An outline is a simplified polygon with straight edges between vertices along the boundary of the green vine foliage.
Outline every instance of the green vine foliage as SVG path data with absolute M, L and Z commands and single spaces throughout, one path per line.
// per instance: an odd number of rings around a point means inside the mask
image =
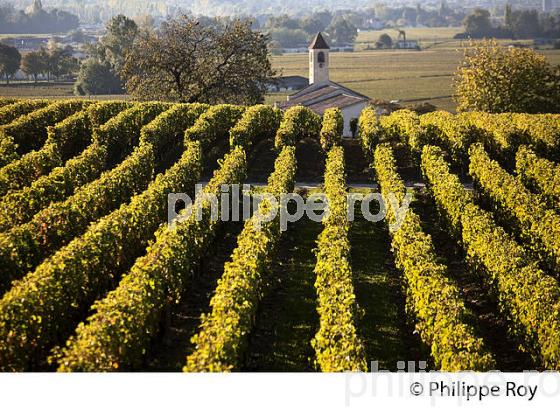
M 16 120 L 21 116 L 31 113 L 31 112 L 45 107 L 54 102 L 47 100 L 24 100 L 15 102 L 11 104 L 5 104 L 0 107 L 0 126 L 8 124 Z
M 430 236 L 424 232 L 419 216 L 409 209 L 399 229 L 391 233 L 392 237 L 392 247 L 397 266 L 404 272 L 407 306 L 407 311 L 414 312 L 416 319 L 416 328 L 422 339 L 431 349 L 431 353 L 438 370 L 450 372 L 472 370 L 485 371 L 495 369 L 496 363 L 481 339 L 470 324 L 468 318 L 471 313 L 467 311 L 457 285 L 450 280 L 446 267 L 439 262 Z M 406 193 L 405 185 L 398 174 L 396 162 L 390 145 L 382 144 L 377 147 L 374 156 L 374 167 L 382 195 L 387 199 L 389 194 L 394 194 L 401 203 Z M 388 207 L 388 223 L 394 223 L 396 219 L 393 209 Z M 405 114 L 403 119 L 408 122 L 409 116 Z
M 201 115 L 193 126 L 187 129 L 184 136 L 186 141 L 200 141 L 204 150 L 215 144 L 229 145 L 229 140 L 224 139 L 224 130 L 231 130 L 241 118 L 246 109 L 245 107 L 227 104 L 213 105 Z
M 48 349 L 68 336 L 84 309 L 115 284 L 123 270 L 130 266 L 146 247 L 166 213 L 167 195 L 172 192 L 194 192 L 194 185 L 199 180 L 202 168 L 200 143 L 190 143 L 179 161 L 165 173 L 158 176 L 144 192 L 132 198 L 130 203 L 121 207 L 92 225 L 83 236 L 78 237 L 45 261 L 11 288 L 0 301 L 0 340 L 0 366 L 5 369 L 25 370 L 26 358 L 30 355 L 42 357 Z M 149 151 L 153 155 L 153 146 L 143 143 L 138 149 Z
M 48 141 L 42 149 L 23 156 L 22 159 L 28 157 L 27 165 L 20 169 L 30 168 L 37 169 L 37 164 L 32 166 L 35 156 L 50 155 L 51 150 L 55 152 L 50 157 L 64 160 L 73 156 L 85 145 L 89 144 L 79 155 L 66 161 L 62 166 L 54 168 L 51 172 L 39 178 L 30 185 L 19 190 L 13 191 L 4 196 L 0 202 L 0 232 L 10 229 L 17 225 L 27 222 L 38 212 L 54 202 L 63 200 L 73 194 L 77 188 L 98 178 L 105 169 L 107 154 L 107 148 L 92 141 L 92 134 L 96 128 L 103 124 L 97 121 L 106 121 L 127 107 L 129 103 L 115 102 L 104 102 L 90 105 L 87 110 L 73 115 L 50 129 Z M 77 142 L 73 148 L 73 140 Z
M 141 361 L 151 340 L 156 333 L 163 310 L 174 300 L 179 300 L 186 282 L 195 274 L 200 259 L 211 242 L 214 236 L 218 221 L 211 219 L 211 203 L 205 199 L 201 199 L 194 205 L 201 208 L 199 220 L 195 211 L 187 218 L 178 222 L 170 229 L 166 224 L 156 232 L 154 244 L 147 248 L 147 254 L 137 260 L 128 274 L 124 275 L 118 287 L 94 305 L 95 312 L 86 322 L 79 325 L 76 331 L 76 336 L 69 339 L 65 347 L 56 357 L 59 371 L 113 371 L 125 368 L 132 368 Z M 246 176 L 247 163 L 245 153 L 240 147 L 235 147 L 225 158 L 209 183 L 204 189 L 205 193 L 219 194 L 221 185 L 242 183 Z
M 342 143 L 342 137 L 344 126 L 344 120 L 341 109 L 335 107 L 335 108 L 326 109 L 323 115 L 322 126 L 320 133 L 320 143 L 323 150 L 327 153 L 333 146 L 340 146 Z
M 385 140 L 398 142 L 409 146 L 414 156 L 419 156 L 423 146 L 430 142 L 427 138 L 427 134 L 420 123 L 420 118 L 415 112 L 408 110 L 399 110 L 380 118 L 380 124 L 382 128 Z
M 492 286 L 498 298 L 501 311 L 510 319 L 513 325 L 512 332 L 518 339 L 525 350 L 531 353 L 536 362 L 548 369 L 560 370 L 560 289 L 556 280 L 546 274 L 532 261 L 523 248 L 500 227 L 496 224 L 491 214 L 482 210 L 473 203 L 465 193 L 459 201 L 458 193 L 464 189 L 457 176 L 450 173 L 449 168 L 440 149 L 432 146 L 425 146 L 422 156 L 422 167 L 431 192 L 439 206 L 454 226 L 458 227 L 463 245 L 473 266 L 478 267 Z
M 242 117 L 230 131 L 230 147 L 238 146 L 238 145 L 250 152 L 252 147 L 258 145 L 261 141 L 274 138 L 282 120 L 282 111 L 267 105 L 256 105 L 247 108 Z
M 0 169 L 0 196 L 5 194 L 9 191 L 14 191 L 26 187 L 40 177 L 47 174 L 56 167 L 61 166 L 68 160 L 83 151 L 92 141 L 92 134 L 95 123 L 91 120 L 90 111 L 96 113 L 99 118 L 103 112 L 114 113 L 122 109 L 123 103 L 108 103 L 94 104 L 72 115 L 52 126 L 47 127 L 47 140 L 41 149 L 35 150 L 23 155 L 19 160 L 14 161 Z
M 495 161 L 490 158 L 481 144 L 475 144 L 470 149 L 470 173 L 477 185 L 496 208 L 521 235 L 524 241 L 531 245 L 534 251 L 555 271 L 560 267 L 560 216 L 546 206 L 541 197 L 530 192 L 521 181 L 508 173 Z
M 318 239 L 317 260 L 315 268 L 316 279 L 315 286 L 318 298 L 317 306 L 320 322 L 320 327 L 312 342 L 316 355 L 316 362 L 319 369 L 324 372 L 359 371 L 367 371 L 367 367 L 364 347 L 357 334 L 355 322 L 356 305 L 350 260 L 350 243 L 348 238 L 347 193 L 345 182 L 344 152 L 342 147 L 333 147 L 328 154 L 325 175 L 325 190 L 328 200 L 328 215 L 323 220 L 324 228 Z
M 259 303 L 263 293 L 263 277 L 281 235 L 279 223 L 279 208 L 276 209 L 276 217 L 271 221 L 258 220 L 270 212 L 272 204 L 265 199 L 260 205 L 256 214 L 246 222 L 230 261 L 225 264 L 224 271 L 210 303 L 212 309 L 211 313 L 203 317 L 200 332 L 193 337 L 192 342 L 197 348 L 187 359 L 187 363 L 183 370 L 189 372 L 203 372 L 229 371 L 237 369 L 247 344 L 247 337 L 251 332 Z M 266 191 L 279 199 L 279 194 L 293 191 L 296 168 L 295 147 L 284 147 L 276 160 L 274 171 L 269 178 Z
M 300 106 L 292 106 L 284 114 L 283 118 L 275 137 L 275 146 L 277 150 L 281 150 L 285 146 L 294 146 L 300 141 L 307 138 L 311 138 L 318 141 L 321 128 L 321 117 L 306 107 Z
M 87 230 L 90 223 L 111 212 L 134 196 L 146 189 L 153 177 L 156 165 L 153 146 L 149 144 L 142 144 L 130 155 L 116 167 L 104 173 L 96 180 L 79 188 L 74 195 L 61 202 L 56 202 L 41 210 L 27 223 L 16 226 L 0 235 L 0 290 L 4 289 L 10 281 L 21 277 L 30 270 L 34 269 L 43 259 Z M 106 139 L 99 139 L 94 136 L 94 143 L 112 142 L 114 146 L 127 146 L 130 140 L 139 138 L 143 121 L 150 121 L 168 105 L 147 105 L 144 115 L 141 108 L 134 107 L 119 114 L 100 128 L 98 134 L 105 135 Z M 121 143 L 116 142 L 121 134 Z
M 372 107 L 367 107 L 361 112 L 358 123 L 358 131 L 361 142 L 362 142 L 363 151 L 369 156 L 374 150 L 376 145 L 382 140 L 384 131 L 380 123 L 374 108 Z
M 521 146 L 517 152 L 516 157 L 516 172 L 524 183 L 528 186 L 543 194 L 546 199 L 549 206 L 560 211 L 560 166 L 555 163 L 544 158 L 539 157 L 533 150 L 526 146 Z

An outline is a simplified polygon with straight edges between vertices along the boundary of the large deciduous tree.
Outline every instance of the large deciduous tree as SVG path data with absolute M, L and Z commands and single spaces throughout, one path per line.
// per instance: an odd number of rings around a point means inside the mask
M 6 78 L 6 83 L 9 83 L 10 78 L 16 73 L 20 66 L 21 59 L 21 55 L 18 50 L 14 47 L 7 45 L 3 43 L 0 43 L 0 75 Z
M 33 77 L 35 83 L 36 83 L 39 75 L 45 73 L 48 68 L 48 63 L 46 60 L 43 50 L 39 50 L 35 51 L 32 51 L 24 55 L 21 62 L 21 68 L 24 73 L 29 76 Z
M 544 55 L 538 53 L 533 50 L 500 46 L 492 40 L 471 43 L 466 49 L 464 58 L 456 74 L 455 83 L 456 98 L 459 111 L 482 111 L 494 113 L 511 112 L 544 113 L 560 113 L 560 68 L 551 66 Z
M 120 81 L 113 73 L 109 63 L 100 61 L 94 58 L 88 58 L 82 62 L 78 76 L 74 85 L 74 90 L 75 94 L 82 95 L 117 94 L 122 93 L 122 86 Z
M 121 75 L 126 81 L 127 92 L 140 99 L 156 99 L 192 102 L 255 104 L 263 101 L 266 89 L 275 73 L 268 58 L 267 37 L 251 30 L 250 22 L 234 21 L 222 26 L 205 26 L 185 15 L 162 23 L 159 32 L 146 32 L 141 34 L 126 57 Z
M 490 11 L 483 9 L 475 9 L 472 14 L 468 15 L 463 22 L 466 33 L 470 36 L 474 38 L 480 38 L 490 36 L 493 34 L 493 28 L 490 19 Z
M 358 34 L 357 27 L 353 24 L 347 19 L 341 16 L 336 16 L 331 22 L 326 31 L 329 37 L 335 45 L 340 45 L 353 43 Z

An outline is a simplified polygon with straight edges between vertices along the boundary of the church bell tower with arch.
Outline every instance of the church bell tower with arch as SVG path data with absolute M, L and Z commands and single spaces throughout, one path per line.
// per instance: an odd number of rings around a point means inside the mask
M 330 48 L 324 39 L 321 33 L 318 33 L 309 46 L 309 84 L 325 84 L 329 83 L 329 52 Z

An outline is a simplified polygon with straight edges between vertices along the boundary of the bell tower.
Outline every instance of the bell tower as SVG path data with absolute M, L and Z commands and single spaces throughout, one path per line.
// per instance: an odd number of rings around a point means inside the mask
M 330 48 L 324 39 L 320 31 L 315 37 L 309 46 L 309 84 L 321 84 L 329 82 L 329 52 Z

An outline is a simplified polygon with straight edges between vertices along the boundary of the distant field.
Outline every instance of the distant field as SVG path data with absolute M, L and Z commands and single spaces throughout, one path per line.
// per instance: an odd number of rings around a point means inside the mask
M 454 111 L 456 106 L 452 99 L 453 89 L 452 83 L 453 75 L 462 57 L 462 42 L 452 39 L 462 28 L 406 28 L 407 39 L 419 41 L 423 51 L 403 50 L 363 50 L 368 46 L 372 47 L 382 33 L 386 33 L 396 39 L 399 33 L 394 29 L 360 32 L 356 42 L 356 53 L 332 53 L 331 62 L 331 78 L 374 99 L 387 100 L 400 100 L 404 103 L 429 102 L 442 109 Z M 17 85 L 0 85 L 0 96 L 32 98 L 65 98 L 72 97 L 72 84 L 41 84 L 37 86 L 28 83 Z M 289 54 L 273 57 L 273 66 L 280 71 L 282 75 L 295 75 L 308 76 L 308 56 L 303 54 Z M 560 50 L 541 50 L 549 59 L 552 64 L 560 65 Z M 272 104 L 276 101 L 284 101 L 286 93 L 272 93 L 266 96 L 266 103 Z M 526 41 L 500 40 L 502 44 L 529 43 Z M 127 98 L 125 96 L 99 96 L 95 99 Z
M 402 29 L 406 32 L 408 40 L 426 41 L 430 42 L 453 39 L 454 36 L 464 31 L 462 27 L 443 27 L 441 28 L 406 28 Z M 385 33 L 394 38 L 398 38 L 398 30 L 394 29 L 385 29 L 379 30 L 363 31 L 359 32 L 356 42 L 357 44 L 366 43 L 375 43 L 381 34 Z
M 87 97 L 76 97 L 73 93 L 73 84 L 61 82 L 57 83 L 49 83 L 41 82 L 37 84 L 25 82 L 26 83 L 11 83 L 10 85 L 0 84 L 0 96 L 5 97 L 30 98 L 89 98 Z M 97 100 L 118 99 L 128 99 L 129 97 L 125 95 L 102 95 L 91 98 Z
M 423 51 L 401 50 L 359 51 L 352 53 L 331 53 L 331 79 L 366 95 L 373 99 L 390 100 L 400 100 L 404 103 L 421 102 L 428 102 L 442 109 L 454 111 L 456 106 L 451 97 L 453 93 L 453 76 L 463 56 L 458 42 L 455 47 L 434 47 Z M 308 60 L 306 54 L 288 54 L 281 56 L 273 57 L 273 65 L 285 75 L 297 75 L 308 76 Z M 560 65 L 560 50 L 542 50 L 552 64 Z M 372 32 L 359 34 L 363 38 Z M 443 38 L 443 34 L 436 30 L 436 34 Z M 281 95 L 277 99 L 283 99 Z

